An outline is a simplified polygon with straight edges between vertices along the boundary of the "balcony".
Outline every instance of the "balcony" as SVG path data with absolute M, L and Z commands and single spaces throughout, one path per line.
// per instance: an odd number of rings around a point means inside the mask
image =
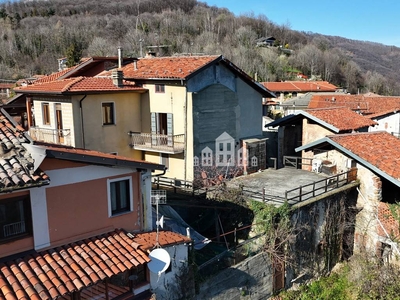
M 30 126 L 29 133 L 33 140 L 38 141 L 49 143 L 58 144 L 69 146 L 71 146 L 71 133 L 70 129 L 52 129 L 48 128 L 31 127 Z
M 131 137 L 131 141 L 130 145 L 134 150 L 151 151 L 156 152 L 173 154 L 182 153 L 184 150 L 185 136 L 184 134 L 178 135 L 168 135 L 148 133 L 140 133 L 128 132 Z

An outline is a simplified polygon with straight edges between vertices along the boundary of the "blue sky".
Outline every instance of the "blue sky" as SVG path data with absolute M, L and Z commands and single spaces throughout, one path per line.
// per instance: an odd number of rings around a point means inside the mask
M 278 25 L 290 24 L 290 28 L 294 30 L 318 33 L 326 35 L 340 36 L 351 39 L 376 42 L 388 45 L 394 45 L 400 47 L 400 0 L 382 0 L 378 1 L 374 0 L 338 0 L 334 1 L 320 0 L 287 0 L 283 1 L 275 0 L 199 0 L 202 2 L 219 7 L 224 7 L 228 9 L 236 15 L 248 13 L 254 13 L 254 15 L 264 14 L 269 20 Z

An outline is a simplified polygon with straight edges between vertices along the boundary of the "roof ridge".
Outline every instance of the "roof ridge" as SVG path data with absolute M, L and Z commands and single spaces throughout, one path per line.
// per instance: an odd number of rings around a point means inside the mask
M 81 77 L 72 78 L 70 78 L 75 80 L 70 80 L 72 81 L 68 83 L 61 91 L 61 92 L 65 92 L 70 90 L 73 85 L 79 82 L 80 82 L 86 78 L 87 77 L 79 76 Z M 63 80 L 67 80 L 69 79 L 65 79 Z
M 389 133 L 383 130 L 378 130 L 380 131 L 366 132 L 357 132 L 347 133 L 339 134 L 329 135 L 325 136 L 331 139 L 332 138 L 338 137 L 339 138 L 343 136 L 356 136 L 363 135 L 380 134 L 387 134 L 391 135 Z

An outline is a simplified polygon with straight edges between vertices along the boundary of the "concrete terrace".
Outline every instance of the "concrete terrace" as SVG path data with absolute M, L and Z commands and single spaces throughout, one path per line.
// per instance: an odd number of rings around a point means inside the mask
M 292 168 L 282 168 L 277 170 L 273 169 L 268 169 L 252 174 L 235 178 L 228 182 L 227 186 L 236 188 L 243 187 L 243 193 L 248 197 L 254 200 L 262 201 L 279 206 L 284 203 L 287 198 L 290 205 L 296 205 L 314 200 L 318 200 L 322 194 L 338 191 L 352 187 L 359 184 L 355 182 L 349 184 L 346 174 L 334 177 L 322 173 L 318 173 Z M 293 192 L 286 193 L 288 190 Z M 300 193 L 303 196 L 299 197 Z

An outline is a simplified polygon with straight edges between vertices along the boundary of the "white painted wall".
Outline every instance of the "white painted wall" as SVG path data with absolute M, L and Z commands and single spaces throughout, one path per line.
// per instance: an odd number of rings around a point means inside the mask
M 189 245 L 181 244 L 163 248 L 168 252 L 171 258 L 171 263 L 172 269 L 170 272 L 161 274 L 160 277 L 156 274 L 149 271 L 150 275 L 150 285 L 152 292 L 156 294 L 157 300 L 170 300 L 179 299 L 179 293 L 177 293 L 177 285 L 176 275 L 179 274 L 182 268 L 186 268 L 188 265 L 188 249 Z

